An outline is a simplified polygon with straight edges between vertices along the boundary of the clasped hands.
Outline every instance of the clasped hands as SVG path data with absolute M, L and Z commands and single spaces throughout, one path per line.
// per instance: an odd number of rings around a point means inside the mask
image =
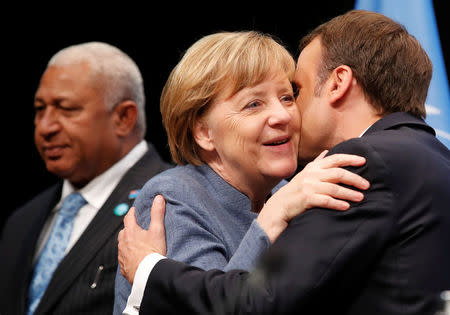
M 266 203 L 257 218 L 258 223 L 273 243 L 287 226 L 290 220 L 307 209 L 314 207 L 323 207 L 343 211 L 349 209 L 350 205 L 345 200 L 356 202 L 362 201 L 364 197 L 361 192 L 343 187 L 337 183 L 349 185 L 361 190 L 369 189 L 369 183 L 362 177 L 350 171 L 340 168 L 344 166 L 360 166 L 365 163 L 365 159 L 359 156 L 344 154 L 336 154 L 324 157 L 328 151 L 324 151 L 312 162 L 305 166 L 303 170 L 292 178 L 290 182 L 275 193 Z M 132 285 L 137 268 L 140 263 L 148 254 L 155 253 L 166 255 L 166 245 L 164 221 L 165 209 L 165 201 L 162 195 L 158 195 L 154 199 L 151 209 L 151 218 L 149 230 L 142 229 L 137 223 L 133 206 L 124 218 L 124 228 L 118 233 L 118 258 L 121 273 Z

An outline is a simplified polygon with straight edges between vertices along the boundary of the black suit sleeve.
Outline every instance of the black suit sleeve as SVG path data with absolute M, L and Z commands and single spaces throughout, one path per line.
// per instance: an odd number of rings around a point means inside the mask
M 171 260 L 163 260 L 156 265 L 149 278 L 141 307 L 141 314 L 276 314 L 297 311 L 322 314 L 324 310 L 339 308 L 357 294 L 366 277 L 370 275 L 370 268 L 376 261 L 395 229 L 394 218 L 395 199 L 390 188 L 388 167 L 372 148 L 357 139 L 342 143 L 328 154 L 341 153 L 357 154 L 366 157 L 367 163 L 362 167 L 352 170 L 369 180 L 371 186 L 362 202 L 352 205 L 350 210 L 343 212 L 318 208 L 309 210 L 292 220 L 288 227 L 261 260 L 257 268 L 250 273 L 238 270 L 225 273 L 215 270 L 206 272 Z

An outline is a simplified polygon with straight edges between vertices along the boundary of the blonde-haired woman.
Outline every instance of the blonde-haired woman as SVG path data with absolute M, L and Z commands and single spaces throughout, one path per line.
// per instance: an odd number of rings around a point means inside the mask
M 150 210 L 154 197 L 160 193 L 166 200 L 165 224 L 167 233 L 167 257 L 206 269 L 249 269 L 262 251 L 267 249 L 281 231 L 268 231 L 269 211 L 260 211 L 269 197 L 288 182 L 283 180 L 293 175 L 297 168 L 300 117 L 291 83 L 295 69 L 295 63 L 289 52 L 269 35 L 251 31 L 247 32 L 223 32 L 205 36 L 191 46 L 171 73 L 162 92 L 161 101 L 161 111 L 169 142 L 172 158 L 179 166 L 164 172 L 148 181 L 141 191 L 135 203 L 136 218 L 141 227 L 148 228 L 150 221 Z M 297 214 L 313 206 L 324 206 L 340 210 L 346 209 L 349 204 L 333 197 L 355 201 L 362 200 L 362 194 L 336 185 L 338 178 L 351 178 L 346 183 L 361 187 L 364 180 L 342 169 L 321 169 L 330 175 L 319 179 L 309 170 L 320 165 L 335 165 L 336 157 L 321 157 L 296 176 L 293 182 L 277 195 L 280 200 L 291 191 L 298 191 L 289 205 L 295 205 Z M 125 307 L 131 287 L 127 280 L 118 272 L 116 280 L 115 314 L 121 313 Z M 347 156 L 343 164 L 361 164 L 361 159 Z M 326 183 L 320 183 L 325 178 Z

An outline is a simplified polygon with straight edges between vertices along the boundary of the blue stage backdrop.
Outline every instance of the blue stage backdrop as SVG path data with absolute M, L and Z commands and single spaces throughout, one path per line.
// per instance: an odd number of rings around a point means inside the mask
M 439 34 L 434 12 L 432 0 L 356 0 L 355 9 L 360 9 L 378 12 L 391 18 L 403 25 L 422 45 L 429 56 L 433 64 L 433 74 L 426 102 L 426 106 L 427 116 L 426 120 L 436 131 L 437 137 L 450 149 L 450 95 L 445 65 L 440 43 Z

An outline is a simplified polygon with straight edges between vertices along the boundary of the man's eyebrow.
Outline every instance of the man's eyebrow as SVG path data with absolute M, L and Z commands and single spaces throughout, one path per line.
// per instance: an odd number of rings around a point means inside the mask
M 35 97 L 34 99 L 34 103 L 38 102 L 41 103 L 45 103 L 45 102 L 42 98 L 38 97 Z
M 56 104 L 60 103 L 65 100 L 67 99 L 63 97 L 56 97 L 58 98 L 53 98 L 51 102 Z M 35 97 L 34 100 L 36 102 L 40 102 L 45 104 L 46 103 L 44 99 L 40 97 Z

